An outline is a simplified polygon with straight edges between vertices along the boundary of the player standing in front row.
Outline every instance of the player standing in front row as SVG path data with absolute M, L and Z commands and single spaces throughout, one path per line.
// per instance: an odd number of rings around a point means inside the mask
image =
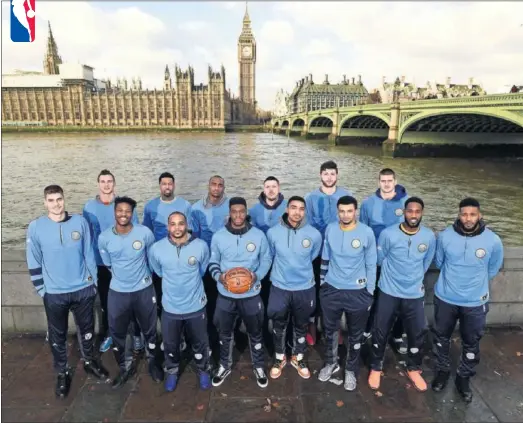
M 357 200 L 351 196 L 343 196 L 337 202 L 339 222 L 329 224 L 326 229 L 322 254 L 321 273 L 320 302 L 326 343 L 325 350 L 325 364 L 318 375 L 319 381 L 326 382 L 340 368 L 337 362 L 338 353 L 340 320 L 343 312 L 346 313 L 348 332 L 348 349 L 345 367 L 344 388 L 350 392 L 356 389 L 362 338 L 372 302 L 376 283 L 376 243 L 371 229 L 366 225 L 356 220 Z
M 147 255 L 154 242 L 154 236 L 148 228 L 139 224 L 133 225 L 132 216 L 137 203 L 132 199 L 127 197 L 116 197 L 115 202 L 115 225 L 101 233 L 99 240 L 99 249 L 103 262 L 110 270 L 112 274 L 111 283 L 108 296 L 108 316 L 110 333 L 114 343 L 113 352 L 121 373 L 113 380 L 113 388 L 120 388 L 137 371 L 137 364 L 134 360 L 129 369 L 126 368 L 125 357 L 125 344 L 129 325 L 133 319 L 137 321 L 143 334 L 147 345 L 148 363 L 148 370 L 150 375 L 155 382 L 163 381 L 163 374 L 162 369 L 156 365 L 156 332 L 157 310 L 155 292 L 152 282 L 152 276 L 148 264 Z
M 422 352 L 426 331 L 426 323 L 424 305 L 425 289 L 423 283 L 425 274 L 433 261 L 436 247 L 436 239 L 433 231 L 421 225 L 424 206 L 423 200 L 412 196 L 405 203 L 405 222 L 391 226 L 382 231 L 378 243 L 378 263 L 381 267 L 381 273 L 378 285 L 380 290 L 375 307 L 375 315 L 372 332 L 371 367 L 368 382 L 371 389 L 379 389 L 384 356 L 388 335 L 395 321 L 401 319 L 407 334 L 408 351 L 407 362 L 407 375 L 417 390 L 424 392 L 428 388 L 421 374 Z
M 30 223 L 28 228 L 26 252 L 28 267 L 32 282 L 38 294 L 43 298 L 48 324 L 49 343 L 53 356 L 54 368 L 57 373 L 56 396 L 64 398 L 69 394 L 71 380 L 67 357 L 67 338 L 69 310 L 73 313 L 79 331 L 80 349 L 84 363 L 84 371 L 101 379 L 108 377 L 108 372 L 94 357 L 94 303 L 96 296 L 97 268 L 91 241 L 90 229 L 86 220 L 81 216 L 68 214 L 65 210 L 63 189 L 57 185 L 49 185 L 44 190 L 44 204 L 47 210 L 47 216 L 40 217 Z
M 475 367 L 479 363 L 480 341 L 484 333 L 486 322 L 486 316 L 489 310 L 489 283 L 498 273 L 503 263 L 503 245 L 499 236 L 485 226 L 478 201 L 473 198 L 464 198 L 459 205 L 459 215 L 454 224 L 438 234 L 435 262 L 440 271 L 434 290 L 434 336 L 437 375 L 432 383 L 433 391 L 440 391 L 444 389 L 450 376 L 450 340 L 458 319 L 462 348 L 461 359 L 457 369 L 455 384 L 458 391 L 466 402 L 472 401 L 472 392 L 469 384 L 470 378 L 475 375 Z
M 305 219 L 305 201 L 302 197 L 294 196 L 289 199 L 286 213 L 282 216 L 280 224 L 269 229 L 267 236 L 272 256 L 274 260 L 270 277 L 271 283 L 267 314 L 268 319 L 272 319 L 275 354 L 275 360 L 270 372 L 271 378 L 275 379 L 279 377 L 287 362 L 286 353 L 286 333 L 290 317 L 293 321 L 294 337 L 291 364 L 303 379 L 310 379 L 310 371 L 305 360 L 305 354 L 307 350 L 306 335 L 310 316 L 315 312 L 316 304 L 316 290 L 312 262 L 320 254 L 322 243 L 322 237 L 318 230 L 307 223 Z
M 165 369 L 167 373 L 165 384 L 166 391 L 171 392 L 175 390 L 178 382 L 180 363 L 180 347 L 184 326 L 187 331 L 194 355 L 195 362 L 199 372 L 199 381 L 201 389 L 209 389 L 211 385 L 209 370 L 209 359 L 210 353 L 207 326 L 206 299 L 202 278 L 206 271 L 209 261 L 210 255 L 208 246 L 203 240 L 195 238 L 188 232 L 187 218 L 182 212 L 173 212 L 168 218 L 168 236 L 154 244 L 149 255 L 149 262 L 152 269 L 162 278 L 163 300 L 164 315 L 161 322 L 164 345 Z
M 253 368 L 258 385 L 263 388 L 268 385 L 265 367 L 263 340 L 263 325 L 265 310 L 260 294 L 261 281 L 267 273 L 271 265 L 271 256 L 266 236 L 262 231 L 252 226 L 247 220 L 247 204 L 245 199 L 240 197 L 232 197 L 230 201 L 230 218 L 225 227 L 216 232 L 212 239 L 209 271 L 217 283 L 219 292 L 214 319 L 214 323 L 218 329 L 220 344 L 220 353 L 219 366 L 212 380 L 213 386 L 219 386 L 231 372 L 235 325 L 238 318 L 243 319 L 249 339 Z M 252 279 L 250 290 L 242 294 L 235 294 L 226 289 L 227 284 L 225 276 L 227 271 L 236 267 L 242 267 L 251 271 Z
M 352 194 L 349 190 L 337 186 L 338 172 L 337 164 L 333 161 L 326 161 L 320 167 L 321 187 L 308 194 L 305 198 L 306 202 L 306 208 L 307 222 L 320 231 L 323 238 L 328 223 L 338 222 L 337 205 L 338 200 L 343 196 L 351 196 Z M 313 267 L 315 275 L 316 284 L 317 300 L 319 297 L 320 277 L 321 257 L 317 257 L 313 263 Z M 310 345 L 314 345 L 316 341 L 316 334 L 315 317 L 310 317 L 309 332 L 307 336 L 307 340 Z

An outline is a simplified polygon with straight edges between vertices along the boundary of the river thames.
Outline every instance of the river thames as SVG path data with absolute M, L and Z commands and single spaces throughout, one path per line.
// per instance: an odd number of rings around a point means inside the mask
M 137 200 L 141 220 L 144 203 L 159 194 L 158 176 L 166 170 L 176 176 L 176 194 L 193 202 L 205 196 L 209 176 L 219 174 L 225 178 L 227 196 L 240 195 L 245 197 L 251 207 L 262 189 L 262 181 L 271 174 L 280 179 L 283 193 L 287 199 L 292 195 L 303 195 L 319 186 L 319 165 L 330 158 L 337 162 L 340 170 L 339 184 L 352 190 L 359 202 L 377 188 L 377 174 L 382 167 L 391 167 L 398 173 L 398 182 L 406 186 L 409 195 L 421 196 L 426 205 L 423 223 L 435 230 L 442 229 L 456 218 L 459 200 L 466 196 L 475 196 L 481 202 L 486 223 L 501 236 L 506 246 L 523 245 L 523 161 L 415 158 L 395 159 L 381 157 L 380 148 L 336 147 L 326 141 L 305 141 L 264 133 L 257 134 L 219 133 L 179 134 L 173 133 L 102 134 L 92 133 L 46 134 L 25 133 L 21 134 L 5 134 L 2 138 L 2 243 L 4 248 L 23 248 L 27 223 L 43 213 L 43 188 L 50 184 L 60 184 L 65 190 L 66 208 L 69 212 L 80 213 L 85 202 L 97 193 L 96 177 L 101 169 L 108 168 L 115 174 L 117 194 L 130 196 Z

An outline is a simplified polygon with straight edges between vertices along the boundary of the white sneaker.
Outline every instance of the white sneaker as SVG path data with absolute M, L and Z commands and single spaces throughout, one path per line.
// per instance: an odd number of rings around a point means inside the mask
M 264 388 L 268 386 L 268 379 L 266 374 L 263 368 L 254 368 L 253 371 L 255 375 L 257 383 L 259 387 Z
M 335 363 L 333 364 L 327 364 L 321 369 L 319 373 L 318 378 L 321 382 L 325 382 L 329 380 L 332 376 L 332 375 L 340 370 L 339 364 Z

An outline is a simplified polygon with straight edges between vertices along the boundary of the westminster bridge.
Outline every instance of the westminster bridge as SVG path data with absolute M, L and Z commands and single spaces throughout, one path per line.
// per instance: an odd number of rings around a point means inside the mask
M 493 156 L 523 156 L 523 93 L 514 93 L 444 99 L 410 101 L 388 104 L 373 104 L 317 110 L 274 118 L 271 122 L 273 132 L 293 136 L 300 136 L 310 139 L 328 139 L 337 145 L 368 144 L 381 144 L 384 154 L 395 157 L 424 156 Z

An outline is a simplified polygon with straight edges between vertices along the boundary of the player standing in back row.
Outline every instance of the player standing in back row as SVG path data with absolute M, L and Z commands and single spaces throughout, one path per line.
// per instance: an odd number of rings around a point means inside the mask
M 333 161 L 326 161 L 320 167 L 321 186 L 305 196 L 306 204 L 307 222 L 317 229 L 323 237 L 328 224 L 338 221 L 337 203 L 339 199 L 344 196 L 353 196 L 349 190 L 337 186 L 338 174 L 338 169 L 337 164 Z M 315 276 L 317 299 L 319 299 L 320 275 L 321 257 L 319 256 L 313 262 L 313 267 Z M 309 327 L 309 333 L 307 336 L 307 341 L 310 345 L 314 345 L 316 341 L 316 333 L 315 318 L 311 317 Z

